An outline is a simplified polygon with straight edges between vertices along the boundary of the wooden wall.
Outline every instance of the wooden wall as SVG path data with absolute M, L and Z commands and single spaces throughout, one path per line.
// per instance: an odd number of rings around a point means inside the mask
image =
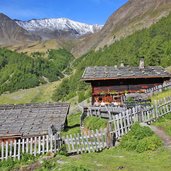
M 96 102 L 95 101 L 95 98 L 99 97 L 103 99 L 103 101 L 107 101 L 111 102 L 113 97 L 114 96 L 110 94 L 114 94 L 116 91 L 116 94 L 121 95 L 125 94 L 126 92 L 130 93 L 139 92 L 144 92 L 146 89 L 151 88 L 158 85 L 163 84 L 163 82 L 167 80 L 167 78 L 150 78 L 146 79 L 127 79 L 109 80 L 91 81 L 92 89 L 92 103 Z

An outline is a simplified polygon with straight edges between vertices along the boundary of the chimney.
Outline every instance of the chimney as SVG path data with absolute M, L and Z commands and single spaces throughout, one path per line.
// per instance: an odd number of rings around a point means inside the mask
M 139 69 L 144 69 L 145 65 L 144 64 L 144 57 L 142 57 L 140 58 Z

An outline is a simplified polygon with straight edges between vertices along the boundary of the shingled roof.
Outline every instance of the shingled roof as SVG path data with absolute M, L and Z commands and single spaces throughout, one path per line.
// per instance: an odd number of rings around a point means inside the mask
M 47 104 L 36 104 L 16 105 L 0 105 L 0 137 L 9 136 L 13 136 L 15 135 L 24 137 L 36 135 L 46 135 L 48 134 L 48 130 L 52 125 L 56 130 L 60 130 L 63 129 L 66 121 L 67 115 L 69 111 L 69 104 L 61 103 L 51 103 Z
M 102 80 L 119 79 L 138 78 L 149 78 L 168 77 L 166 78 L 171 77 L 171 75 L 167 72 L 164 69 L 164 68 L 157 66 L 149 66 L 142 69 L 139 69 L 139 67 L 120 67 L 118 68 L 110 66 L 97 66 L 95 67 L 87 67 L 84 72 L 82 78 L 82 80 L 86 81 L 97 80 Z

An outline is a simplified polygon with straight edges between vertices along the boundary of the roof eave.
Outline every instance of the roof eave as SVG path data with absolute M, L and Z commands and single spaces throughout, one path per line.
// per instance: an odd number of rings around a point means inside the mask
M 171 76 L 149 76 L 143 77 L 145 76 L 141 76 L 137 77 L 120 77 L 106 78 L 93 78 L 95 79 L 89 78 L 91 79 L 82 78 L 81 80 L 86 82 L 87 81 L 99 81 L 108 80 L 112 80 L 127 79 L 140 79 L 155 78 L 171 78 Z

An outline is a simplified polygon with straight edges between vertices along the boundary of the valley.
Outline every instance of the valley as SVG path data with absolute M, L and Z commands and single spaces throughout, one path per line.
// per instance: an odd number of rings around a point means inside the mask
M 0 119 L 0 170 L 21 171 L 29 170 L 42 171 L 52 170 L 71 171 L 111 171 L 115 170 L 140 171 L 171 171 L 171 155 L 170 151 L 171 137 L 171 43 L 171 0 L 129 0 L 111 15 L 104 25 L 88 24 L 72 20 L 68 18 L 41 18 L 26 20 L 13 19 L 0 12 Z M 164 136 L 158 136 L 158 132 Z

